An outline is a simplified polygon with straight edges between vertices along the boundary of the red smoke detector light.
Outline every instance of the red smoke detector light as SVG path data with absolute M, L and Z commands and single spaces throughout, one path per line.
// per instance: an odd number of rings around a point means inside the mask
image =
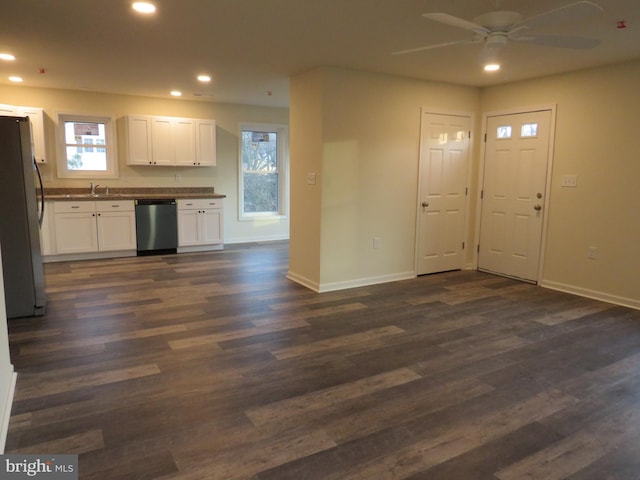
M 627 26 L 626 21 L 622 20 L 617 22 L 617 27 L 618 29 L 622 29 L 627 28 Z

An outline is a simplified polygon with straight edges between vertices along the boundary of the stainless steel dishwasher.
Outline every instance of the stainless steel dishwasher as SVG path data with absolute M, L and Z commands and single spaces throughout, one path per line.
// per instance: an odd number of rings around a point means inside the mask
M 135 200 L 136 235 L 137 237 L 137 252 L 139 256 L 170 253 L 176 253 L 178 244 L 177 219 L 177 207 L 175 199 L 166 200 L 165 199 Z

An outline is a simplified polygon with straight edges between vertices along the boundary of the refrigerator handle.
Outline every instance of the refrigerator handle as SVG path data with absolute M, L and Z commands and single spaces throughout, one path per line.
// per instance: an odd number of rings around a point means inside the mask
M 40 212 L 38 220 L 40 229 L 42 226 L 44 215 L 45 203 L 44 194 L 44 190 L 43 183 L 40 171 L 36 160 L 34 155 L 33 159 L 33 163 L 37 174 L 39 184 L 40 196 Z

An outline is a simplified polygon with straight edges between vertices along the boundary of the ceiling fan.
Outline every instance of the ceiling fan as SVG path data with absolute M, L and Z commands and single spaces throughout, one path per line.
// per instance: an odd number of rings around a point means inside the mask
M 577 36 L 529 34 L 529 30 L 536 27 L 547 26 L 564 22 L 575 22 L 581 18 L 603 11 L 602 7 L 590 1 L 580 1 L 554 9 L 549 10 L 534 16 L 524 19 L 520 13 L 513 11 L 494 11 L 483 14 L 470 21 L 445 13 L 424 13 L 423 17 L 441 23 L 473 32 L 474 36 L 470 39 L 461 40 L 429 45 L 393 52 L 395 56 L 455 45 L 474 44 L 484 43 L 485 56 L 489 56 L 506 45 L 508 41 L 554 47 L 574 49 L 591 49 L 600 44 L 600 40 L 596 38 Z

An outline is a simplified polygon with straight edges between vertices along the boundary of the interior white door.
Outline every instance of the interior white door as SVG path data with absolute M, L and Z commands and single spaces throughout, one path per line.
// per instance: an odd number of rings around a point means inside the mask
M 487 117 L 485 160 L 482 194 L 482 209 L 480 230 L 479 269 L 531 281 L 537 282 L 541 249 L 546 183 L 550 138 L 551 110 Z
M 460 269 L 463 265 L 464 240 L 468 170 L 468 154 L 470 131 L 470 117 L 429 113 L 425 112 L 422 117 L 421 132 L 418 231 L 417 270 L 418 275 Z

